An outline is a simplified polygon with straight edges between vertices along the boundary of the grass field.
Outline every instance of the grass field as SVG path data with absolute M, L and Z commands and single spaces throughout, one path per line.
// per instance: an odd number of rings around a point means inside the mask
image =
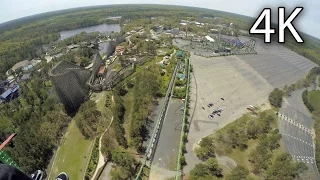
M 52 180 L 61 172 L 66 172 L 71 180 L 78 180 L 83 179 L 86 167 L 90 157 L 90 154 L 94 139 L 90 140 L 85 140 L 78 128 L 74 120 L 72 120 L 68 128 L 64 137 L 63 136 L 62 144 L 59 148 L 55 156 L 55 157 L 49 178 L 47 179 Z
M 112 68 L 112 71 L 117 71 L 121 69 L 121 64 L 117 64 L 119 63 L 115 64 L 114 64 Z
M 319 110 L 320 108 L 320 92 L 319 90 L 317 91 L 312 91 L 308 92 L 308 100 L 310 104 L 311 102 L 311 104 L 314 108 L 315 110 Z
M 98 132 L 99 134 L 103 132 L 109 125 L 111 120 L 112 114 L 111 110 L 112 102 L 112 96 L 113 96 L 111 91 L 103 91 L 99 93 L 93 93 L 92 96 L 92 100 L 96 101 L 97 109 L 101 112 L 102 116 L 102 122 L 101 122 L 99 127 L 98 128 Z

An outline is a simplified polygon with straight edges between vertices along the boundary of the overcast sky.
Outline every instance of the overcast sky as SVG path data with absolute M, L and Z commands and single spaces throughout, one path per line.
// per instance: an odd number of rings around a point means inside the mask
M 113 2 L 100 0 L 0 0 L 0 23 L 26 16 L 32 15 L 45 12 L 76 7 L 90 6 L 95 5 L 105 5 L 114 3 L 119 4 L 169 4 L 191 6 L 201 7 L 206 8 L 225 11 L 255 17 L 259 15 L 263 8 L 273 8 L 273 13 L 277 13 L 277 7 L 282 6 L 287 8 L 286 11 L 292 11 L 296 7 L 300 6 L 304 7 L 303 13 L 300 14 L 298 19 L 294 22 L 298 25 L 297 29 L 319 38 L 320 38 L 320 0 L 248 0 L 159 0 L 155 1 L 145 0 L 118 0 Z

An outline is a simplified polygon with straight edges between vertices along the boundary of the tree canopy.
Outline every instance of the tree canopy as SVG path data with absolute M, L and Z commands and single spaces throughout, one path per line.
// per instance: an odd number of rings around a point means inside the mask
M 5 148 L 8 153 L 19 166 L 23 170 L 30 173 L 39 168 L 40 167 L 46 167 L 52 155 L 53 149 L 57 147 L 59 141 L 65 128 L 69 122 L 69 117 L 65 114 L 63 105 L 59 101 L 55 94 L 52 91 L 51 87 L 46 87 L 45 84 L 46 80 L 40 78 L 36 73 L 31 80 L 20 85 L 19 94 L 20 94 L 18 98 L 8 103 L 0 104 L 0 125 L 1 129 L 0 134 L 0 140 L 4 140 L 6 138 L 12 133 L 17 133 L 17 136 L 12 141 L 12 145 Z
M 239 165 L 238 166 L 232 169 L 230 174 L 227 176 L 227 180 L 243 180 L 247 179 L 248 175 L 249 175 L 249 171 L 246 167 Z
M 87 101 L 81 105 L 74 119 L 75 120 L 77 125 L 81 132 L 86 138 L 90 138 L 95 136 L 97 133 L 97 128 L 98 128 L 101 117 L 101 112 L 97 110 L 95 102 L 91 100 L 89 100 Z
M 222 169 L 215 158 L 210 158 L 206 160 L 204 164 L 196 164 L 195 168 L 190 172 L 190 176 L 189 179 L 192 180 L 196 180 L 201 179 L 205 180 L 214 179 L 218 177 L 222 177 Z
M 281 107 L 284 94 L 283 91 L 279 90 L 281 89 L 276 88 L 269 94 L 269 98 L 268 98 L 271 105 L 272 105 L 279 108 Z

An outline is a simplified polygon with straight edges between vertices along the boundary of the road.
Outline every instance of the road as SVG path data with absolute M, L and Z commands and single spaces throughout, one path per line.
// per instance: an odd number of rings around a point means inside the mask
M 292 92 L 291 96 L 284 99 L 283 105 L 279 112 L 279 117 L 278 126 L 279 130 L 282 135 L 281 143 L 285 151 L 292 155 L 294 160 L 303 162 L 309 166 L 313 170 L 314 174 L 313 177 L 316 179 L 320 179 L 320 176 L 317 169 L 316 164 L 314 157 L 314 145 L 311 132 L 312 126 L 312 115 L 307 109 L 304 104 L 302 100 L 302 93 L 305 89 L 297 90 Z
M 181 120 L 183 116 L 183 111 L 180 109 L 184 106 L 182 100 L 178 99 L 172 99 L 169 104 L 168 109 L 159 138 L 158 144 L 154 154 L 154 156 L 151 167 L 150 179 L 157 179 L 153 176 L 160 177 L 160 174 L 166 177 L 170 177 L 174 171 L 176 167 L 178 153 L 179 151 L 179 147 L 181 127 Z M 170 173 L 163 173 L 168 172 Z M 162 178 L 157 178 L 160 179 Z
M 112 169 L 113 163 L 109 162 L 104 169 L 99 178 L 99 180 L 109 180 L 112 178 L 109 178 L 110 173 Z

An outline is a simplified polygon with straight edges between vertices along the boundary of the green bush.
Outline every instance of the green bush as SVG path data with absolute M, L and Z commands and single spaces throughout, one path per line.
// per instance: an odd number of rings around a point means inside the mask
M 186 88 L 184 87 L 182 88 L 174 88 L 174 90 L 173 94 L 176 98 L 183 99 L 185 98 L 186 92 Z
M 277 88 L 275 89 L 269 94 L 269 98 L 268 98 L 271 105 L 276 107 L 280 108 L 282 104 L 284 94 L 283 91 Z
M 182 147 L 182 152 L 185 153 L 187 152 L 185 144 L 183 144 Z
M 184 134 L 182 140 L 183 138 L 183 142 L 186 142 L 184 143 L 188 142 L 187 136 L 188 135 Z
M 194 169 L 190 172 L 190 175 L 189 179 L 192 180 L 201 180 L 199 179 L 208 180 L 212 180 L 217 179 L 223 177 L 222 170 L 217 161 L 215 158 L 210 158 L 203 164 L 196 164 Z
M 314 107 L 312 105 L 308 100 L 308 90 L 304 90 L 302 94 L 302 98 L 304 103 L 310 112 L 313 112 L 314 111 Z
M 182 155 L 181 154 L 180 161 L 181 167 L 187 164 L 184 156 Z
M 249 170 L 245 167 L 240 165 L 238 166 L 233 169 L 232 169 L 231 173 L 227 176 L 227 180 L 240 180 L 247 179 L 247 178 L 249 174 Z
M 203 161 L 207 160 L 209 158 L 214 156 L 215 155 L 211 153 L 207 147 L 198 147 L 200 148 L 196 148 L 195 151 L 196 154 L 199 159 Z

